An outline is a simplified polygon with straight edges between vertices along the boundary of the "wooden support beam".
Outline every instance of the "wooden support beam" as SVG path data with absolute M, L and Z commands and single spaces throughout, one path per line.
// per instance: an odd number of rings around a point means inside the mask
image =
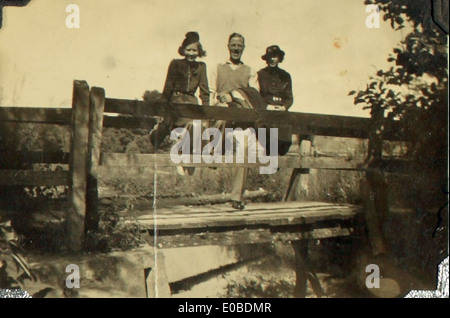
M 294 201 L 301 197 L 301 192 L 307 195 L 308 189 L 308 185 L 309 177 L 308 179 L 309 171 L 309 167 L 307 168 L 294 168 L 291 175 L 287 191 L 284 200 L 287 201 Z M 298 154 L 301 158 L 311 155 L 311 146 L 312 136 L 308 136 L 300 135 L 298 139 L 299 146 L 298 147 Z
M 280 127 L 288 125 L 292 127 L 294 133 L 305 135 L 316 135 L 342 137 L 363 138 L 369 138 L 369 133 L 370 119 L 357 117 L 290 112 L 268 111 L 256 111 L 252 109 L 240 109 L 224 107 L 191 105 L 185 104 L 169 104 L 161 102 L 147 102 L 135 100 L 125 100 L 106 98 L 105 112 L 125 114 L 141 117 L 145 116 L 154 117 L 162 117 L 183 118 L 203 120 L 224 120 L 232 124 L 233 122 L 242 123 L 250 123 L 269 124 L 273 126 L 280 125 Z M 399 123 L 385 122 L 384 138 L 388 140 L 404 140 L 406 137 L 399 134 Z
M 159 235 L 155 236 L 151 235 L 145 238 L 149 245 L 161 248 L 170 248 L 191 247 L 213 245 L 225 246 L 245 244 L 255 244 L 279 242 L 287 242 L 299 240 L 315 239 L 319 239 L 335 237 L 342 237 L 352 235 L 353 228 L 349 228 L 333 227 L 335 228 L 315 229 L 309 232 L 273 232 L 269 229 L 262 228 L 258 229 L 229 230 L 221 232 L 199 232 L 187 234 L 182 233 L 173 235 Z
M 116 113 L 132 115 L 140 117 L 146 116 L 153 117 L 164 117 L 187 118 L 202 120 L 221 120 L 245 122 L 254 122 L 258 119 L 258 115 L 254 110 L 238 109 L 232 109 L 225 107 L 210 106 L 206 107 L 197 105 L 181 104 L 171 104 L 170 107 L 167 103 L 161 102 L 148 102 L 133 100 L 123 100 L 106 98 L 105 112 L 112 113 Z
M 0 185 L 13 185 L 36 186 L 46 186 L 69 185 L 69 171 L 43 171 L 21 170 L 0 170 Z
M 304 182 L 302 178 L 304 176 L 309 174 L 309 169 L 307 168 L 294 168 L 291 175 L 289 183 L 284 200 L 285 201 L 295 201 L 299 196 L 299 190 L 303 184 Z
M 219 167 L 223 168 L 230 167 L 244 167 L 257 168 L 261 166 L 265 166 L 268 164 L 260 164 L 257 159 L 257 163 L 238 163 L 226 164 L 224 156 L 221 163 L 207 163 L 203 162 L 197 163 L 181 163 L 177 164 L 172 161 L 169 154 L 161 154 L 107 153 L 101 153 L 101 164 L 100 168 L 103 174 L 108 173 L 108 168 L 126 167 L 127 174 L 136 174 L 139 172 L 134 168 L 143 168 L 154 169 L 155 165 L 159 168 L 180 166 L 189 167 Z M 351 158 L 345 157 L 316 157 L 312 156 L 304 157 L 299 157 L 290 153 L 289 155 L 278 157 L 278 168 L 296 168 L 301 170 L 294 171 L 291 177 L 292 181 L 297 180 L 299 176 L 309 174 L 308 169 L 343 170 L 353 170 L 357 171 L 366 170 L 364 165 L 365 157 L 355 157 Z M 387 159 L 381 161 L 384 170 L 388 172 L 408 172 L 408 162 L 404 160 Z M 302 180 L 301 186 L 306 185 Z M 155 170 L 148 170 L 149 174 Z
M 308 246 L 309 242 L 306 240 L 301 240 L 297 241 L 292 241 L 292 247 L 295 253 L 295 264 L 296 284 L 294 290 L 294 297 L 304 298 L 306 297 L 307 287 L 307 274 L 308 270 L 306 261 L 308 257 Z
M 145 287 L 148 298 L 168 298 L 171 296 L 171 292 L 169 284 L 167 277 L 165 262 L 164 253 L 156 251 L 155 261 L 153 267 L 148 269 L 144 272 L 145 280 Z
M 88 84 L 84 81 L 75 80 L 73 90 L 73 106 L 71 132 L 71 136 L 70 179 L 69 193 L 68 197 L 69 205 L 67 219 L 68 249 L 75 252 L 80 252 L 84 244 L 85 232 L 86 198 L 88 167 L 88 145 L 90 94 Z
M 242 162 L 244 163 L 225 163 L 225 157 L 222 158 L 222 163 L 205 163 L 202 159 L 200 163 L 194 163 L 191 156 L 191 163 L 174 163 L 171 159 L 169 154 L 136 154 L 130 153 L 126 154 L 120 153 L 101 153 L 101 165 L 105 167 L 115 167 L 119 166 L 126 167 L 151 167 L 158 166 L 159 168 L 180 166 L 189 167 L 218 167 L 225 168 L 242 167 L 257 168 L 261 166 L 268 166 L 268 164 L 260 164 L 257 158 L 256 163 Z M 311 168 L 318 169 L 349 170 L 358 170 L 364 162 L 364 158 L 350 158 L 340 157 L 335 158 L 331 157 L 326 158 L 310 157 L 305 157 L 301 158 L 297 156 L 289 155 L 278 157 L 278 168 L 296 168 L 307 169 Z M 233 158 L 233 162 L 237 161 Z
M 324 293 L 321 287 L 319 280 L 309 264 L 309 255 L 308 251 L 309 247 L 309 240 L 299 240 L 297 241 L 292 241 L 291 244 L 294 250 L 295 254 L 295 263 L 296 285 L 294 289 L 294 297 L 305 298 L 307 293 L 307 284 L 308 280 L 309 280 L 314 291 L 318 297 L 322 297 Z
M 116 128 L 139 129 L 152 129 L 156 125 L 157 121 L 155 118 L 130 117 L 117 117 L 109 116 L 105 115 L 103 121 L 103 127 L 112 128 Z
M 106 200 L 103 200 L 102 204 L 113 204 L 121 208 L 126 208 L 130 206 L 130 201 L 132 202 L 133 210 L 136 211 L 148 211 L 152 209 L 153 199 L 152 197 L 145 197 L 137 195 L 121 195 L 122 193 L 118 191 L 107 189 L 109 188 L 99 188 L 99 198 L 113 198 L 115 199 L 110 201 Z M 164 198 L 164 196 L 157 197 L 159 208 L 165 207 L 186 205 L 184 206 L 205 205 L 216 204 L 230 202 L 231 200 L 231 194 L 227 193 L 219 193 L 221 194 L 203 195 L 191 197 L 171 198 Z M 267 191 L 260 189 L 261 190 L 249 191 L 244 191 L 243 198 L 247 200 L 264 197 L 268 195 Z
M 155 165 L 160 168 L 167 167 L 186 166 L 184 167 L 220 167 L 224 168 L 229 167 L 251 167 L 268 166 L 268 164 L 260 164 L 257 159 L 255 163 L 247 163 L 249 162 L 239 163 L 225 163 L 225 157 L 222 157 L 222 163 L 205 163 L 202 159 L 200 163 L 194 163 L 191 156 L 191 163 L 173 163 L 169 154 L 138 154 L 130 153 L 126 154 L 122 153 L 102 153 L 101 158 L 101 165 L 107 167 L 121 166 L 126 167 L 136 167 L 140 166 L 149 167 L 155 167 Z M 279 165 L 294 166 L 300 165 L 299 159 L 295 157 L 287 156 L 278 158 Z M 237 161 L 233 159 L 233 162 Z
M 98 169 L 98 179 L 103 179 L 118 178 L 115 176 L 121 175 L 125 178 L 133 178 L 134 180 L 145 179 L 153 179 L 155 174 L 156 173 L 161 174 L 168 174 L 171 172 L 165 172 L 161 170 L 155 169 L 155 167 L 147 166 L 149 167 L 141 166 L 126 166 L 128 167 L 120 166 L 107 166 L 99 165 L 97 169 Z
M 258 226 L 259 228 L 270 227 L 290 226 L 295 228 L 295 232 L 303 232 L 311 230 L 311 225 L 318 222 L 322 224 L 327 223 L 340 223 L 353 220 L 360 212 L 359 208 L 352 206 L 335 206 L 331 205 L 319 206 L 314 207 L 309 204 L 305 204 L 302 202 L 296 206 L 295 204 L 290 208 L 279 208 L 282 204 L 272 204 L 266 203 L 258 205 L 253 204 L 246 206 L 245 210 L 239 211 L 227 206 L 225 210 L 214 210 L 214 212 L 204 212 L 204 208 L 200 207 L 194 207 L 190 208 L 184 207 L 180 213 L 174 213 L 175 208 L 162 208 L 156 217 L 149 213 L 152 209 L 150 202 L 148 205 L 147 213 L 137 218 L 140 224 L 150 230 L 153 230 L 157 224 L 158 230 L 172 230 L 176 231 L 184 229 L 199 231 L 206 229 L 211 230 L 214 228 L 219 229 L 234 227 L 247 227 Z M 305 230 L 300 228 L 305 226 Z
M 103 121 L 103 114 L 105 102 L 105 92 L 103 88 L 94 87 L 91 89 L 90 100 L 89 123 L 88 170 L 87 183 L 86 214 L 86 218 L 85 222 L 86 226 L 86 231 L 90 230 L 94 231 L 98 229 L 99 216 L 98 205 L 98 169 L 100 157 L 100 151 L 102 135 Z
M 53 163 L 68 164 L 69 162 L 70 154 L 63 152 L 41 152 L 37 151 L 29 152 L 18 152 L 0 151 L 0 162 L 9 162 L 16 161 L 14 162 L 33 163 Z

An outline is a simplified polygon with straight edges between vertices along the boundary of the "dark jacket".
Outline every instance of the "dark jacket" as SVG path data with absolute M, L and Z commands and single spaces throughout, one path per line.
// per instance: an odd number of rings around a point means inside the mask
M 177 92 L 194 96 L 197 88 L 200 88 L 200 98 L 202 101 L 202 105 L 209 105 L 210 94 L 208 84 L 206 68 L 206 64 L 202 62 L 189 62 L 185 59 L 175 59 L 170 62 L 163 92 L 163 96 L 167 102 L 169 101 L 172 95 Z
M 293 103 L 292 84 L 291 77 L 289 73 L 277 67 L 275 68 L 267 67 L 258 71 L 258 80 L 260 88 L 260 93 L 264 99 L 267 104 L 285 106 L 287 110 Z

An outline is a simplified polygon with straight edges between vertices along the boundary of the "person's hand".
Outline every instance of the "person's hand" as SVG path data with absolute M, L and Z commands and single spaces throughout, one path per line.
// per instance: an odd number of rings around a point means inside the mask
M 218 100 L 222 103 L 228 103 L 232 102 L 232 98 L 230 94 L 222 94 L 218 95 Z

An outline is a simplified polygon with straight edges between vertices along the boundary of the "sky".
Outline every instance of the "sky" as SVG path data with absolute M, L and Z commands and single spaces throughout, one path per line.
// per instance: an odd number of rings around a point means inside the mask
M 141 99 L 146 90 L 162 90 L 170 60 L 181 57 L 176 53 L 187 31 L 197 31 L 208 56 L 202 59 L 210 70 L 228 58 L 227 41 L 230 33 L 239 32 L 245 36 L 246 46 L 242 60 L 257 70 L 266 66 L 261 57 L 269 45 L 277 44 L 286 52 L 285 61 L 279 66 L 291 74 L 293 82 L 294 104 L 290 111 L 368 117 L 368 112 L 353 104 L 353 97 L 347 95 L 349 91 L 364 88 L 370 76 L 378 69 L 386 66 L 389 53 L 402 39 L 402 31 L 395 32 L 381 19 L 380 28 L 366 28 L 367 13 L 363 0 L 189 0 L 33 0 L 25 7 L 5 7 L 3 25 L 0 31 L 0 106 L 40 106 L 71 107 L 73 80 L 86 80 L 89 85 L 105 88 L 107 98 Z M 79 6 L 80 28 L 69 29 L 66 25 L 66 6 L 73 3 Z

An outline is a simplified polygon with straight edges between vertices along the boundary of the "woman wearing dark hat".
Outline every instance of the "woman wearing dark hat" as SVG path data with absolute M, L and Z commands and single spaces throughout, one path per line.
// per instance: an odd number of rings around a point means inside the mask
M 262 56 L 262 59 L 266 61 L 267 67 L 258 71 L 258 79 L 260 88 L 260 92 L 267 104 L 273 109 L 283 109 L 287 110 L 293 103 L 292 86 L 291 77 L 289 73 L 279 68 L 278 65 L 284 60 L 285 52 L 280 49 L 277 45 L 271 45 L 266 50 L 266 54 Z
M 285 52 L 280 49 L 277 45 L 267 47 L 265 55 L 261 58 L 266 61 L 267 66 L 258 72 L 258 80 L 260 88 L 260 93 L 267 104 L 267 110 L 287 110 L 293 105 L 292 83 L 290 74 L 284 70 L 281 69 L 277 66 L 284 60 Z M 283 155 L 287 153 L 291 144 L 291 129 L 287 127 L 279 127 L 279 139 L 278 143 L 279 147 L 278 154 Z M 267 146 L 266 151 L 270 152 Z
M 169 67 L 163 92 L 163 96 L 165 100 L 175 103 L 199 104 L 195 94 L 198 88 L 200 89 L 200 98 L 202 101 L 202 105 L 209 105 L 209 89 L 208 85 L 206 64 L 203 62 L 196 62 L 197 57 L 202 57 L 207 55 L 199 41 L 199 36 L 197 32 L 188 32 L 177 52 L 185 59 L 175 59 L 171 61 Z
M 185 58 L 172 60 L 169 66 L 167 75 L 162 95 L 164 100 L 171 103 L 180 104 L 199 104 L 197 97 L 195 95 L 197 89 L 200 89 L 200 98 L 203 105 L 209 105 L 210 95 L 207 76 L 207 68 L 205 63 L 196 61 L 197 57 L 202 57 L 206 55 L 199 40 L 199 34 L 196 32 L 188 32 L 178 50 L 179 54 Z M 150 138 L 154 146 L 161 143 L 174 127 L 185 127 L 192 137 L 192 123 L 184 119 L 180 119 L 173 124 L 165 121 L 159 123 L 152 132 Z M 184 175 L 183 171 L 187 171 L 191 176 L 196 169 L 192 167 L 181 169 L 180 166 L 177 170 L 179 174 Z

